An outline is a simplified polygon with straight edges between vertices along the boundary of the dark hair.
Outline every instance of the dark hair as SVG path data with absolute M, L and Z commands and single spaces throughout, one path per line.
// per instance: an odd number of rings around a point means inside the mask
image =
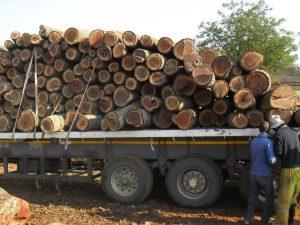
M 265 121 L 261 123 L 259 127 L 259 131 L 262 132 L 267 132 L 268 131 L 270 126 L 269 123 L 270 122 Z

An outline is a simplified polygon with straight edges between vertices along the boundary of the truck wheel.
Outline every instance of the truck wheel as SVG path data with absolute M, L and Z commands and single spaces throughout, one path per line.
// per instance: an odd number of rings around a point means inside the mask
M 153 175 L 149 165 L 144 160 L 134 156 L 125 156 L 112 159 L 105 164 L 102 173 L 102 183 L 103 189 L 107 197 L 111 200 L 115 202 L 126 204 L 133 204 L 142 202 L 146 198 L 148 197 L 152 190 L 153 184 Z
M 186 207 L 206 207 L 210 206 L 216 202 L 220 196 L 222 191 L 223 185 L 223 179 L 222 174 L 218 166 L 213 162 L 207 159 L 199 157 L 189 157 L 191 158 L 186 158 L 176 161 L 170 169 L 167 174 L 166 181 L 167 191 L 172 200 L 174 200 L 178 205 Z
M 241 196 L 245 203 L 247 204 L 250 194 L 250 186 L 251 182 L 250 173 L 250 165 L 247 165 L 244 169 L 240 177 L 239 184 L 239 188 Z M 274 195 L 275 200 L 274 203 L 275 205 L 276 201 L 278 192 L 279 184 L 280 173 L 280 169 L 276 167 L 277 168 L 273 168 L 273 172 L 272 175 L 273 179 Z M 265 193 L 262 191 L 261 191 L 258 196 L 257 208 L 258 210 L 262 210 L 264 206 L 265 198 Z

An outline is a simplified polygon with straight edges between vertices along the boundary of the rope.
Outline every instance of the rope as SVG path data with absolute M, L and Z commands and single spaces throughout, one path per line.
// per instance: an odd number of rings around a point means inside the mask
M 32 67 L 33 57 L 34 55 L 32 54 L 28 69 L 27 68 L 24 84 L 22 91 L 21 99 L 19 104 L 16 118 L 15 123 L 13 128 L 12 137 L 14 140 L 15 138 L 15 132 L 19 116 L 20 112 L 21 106 L 23 102 L 24 97 L 26 88 L 28 81 L 30 72 Z
M 34 59 L 35 59 L 34 63 L 35 67 L 34 68 L 34 77 L 35 93 L 35 116 L 36 116 L 34 132 L 34 140 L 36 137 L 36 131 L 39 123 L 38 112 L 38 95 L 37 78 L 37 64 L 36 49 L 34 49 Z

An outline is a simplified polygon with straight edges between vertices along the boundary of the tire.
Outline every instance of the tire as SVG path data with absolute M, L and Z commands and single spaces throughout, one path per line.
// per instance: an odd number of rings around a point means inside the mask
M 250 171 L 250 165 L 247 165 L 244 169 L 240 177 L 239 184 L 239 186 L 240 194 L 245 203 L 246 204 L 247 204 L 250 194 L 250 186 L 251 182 Z M 275 198 L 274 203 L 274 207 L 273 207 L 275 210 L 275 205 L 277 197 L 278 191 L 280 174 L 280 170 L 279 167 L 274 167 L 273 170 L 272 177 L 273 177 L 274 197 Z M 258 198 L 257 204 L 257 208 L 260 212 L 263 209 L 265 200 L 264 193 L 262 192 L 260 192 Z
M 177 204 L 184 207 L 208 207 L 214 204 L 219 198 L 222 192 L 223 186 L 223 179 L 221 171 L 217 165 L 213 162 L 207 159 L 200 157 L 189 157 L 187 158 L 181 159 L 175 162 L 168 172 L 166 179 L 166 186 L 168 194 L 173 201 Z
M 141 202 L 149 196 L 152 190 L 153 186 L 153 174 L 151 169 L 149 165 L 144 160 L 134 156 L 125 156 L 112 159 L 105 164 L 102 173 L 102 186 L 105 194 L 111 201 L 120 203 L 125 204 L 136 204 Z

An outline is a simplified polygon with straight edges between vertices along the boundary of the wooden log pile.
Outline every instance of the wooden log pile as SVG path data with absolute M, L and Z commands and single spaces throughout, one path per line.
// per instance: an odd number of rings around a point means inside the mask
M 158 40 L 148 35 L 139 36 L 130 30 L 124 32 L 96 30 L 88 31 L 72 28 L 62 31 L 41 25 L 38 34 L 20 33 L 16 31 L 11 33 L 11 40 L 6 41 L 0 51 L 0 132 L 11 132 L 15 124 L 18 131 L 31 132 L 36 129 L 45 132 L 53 132 L 70 129 L 81 131 L 101 130 L 106 131 L 115 131 L 123 129 L 167 129 L 171 128 L 188 129 L 196 127 L 228 127 L 235 128 L 258 127 L 261 122 L 274 114 L 281 114 L 287 123 L 291 120 L 296 101 L 295 92 L 286 84 L 271 90 L 271 79 L 268 73 L 262 70 L 263 56 L 255 52 L 246 52 L 238 62 L 232 62 L 230 58 L 219 54 L 211 48 L 204 48 L 198 52 L 192 39 L 186 38 L 176 42 L 169 37 L 163 37 Z M 300 119 L 299 112 L 295 117 Z M 75 113 L 79 107 L 79 114 Z

